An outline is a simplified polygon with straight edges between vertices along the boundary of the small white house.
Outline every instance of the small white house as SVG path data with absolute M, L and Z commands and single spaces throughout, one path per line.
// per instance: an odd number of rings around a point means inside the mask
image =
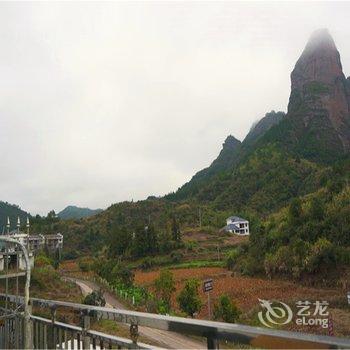
M 235 216 L 230 216 L 232 217 L 227 218 L 227 224 L 224 229 L 227 232 L 236 233 L 234 234 L 241 235 L 248 235 L 250 234 L 249 229 L 249 221 L 245 219 Z

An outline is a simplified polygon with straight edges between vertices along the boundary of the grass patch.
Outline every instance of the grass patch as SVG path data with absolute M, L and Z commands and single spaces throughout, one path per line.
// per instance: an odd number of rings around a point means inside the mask
M 314 94 L 318 94 L 327 93 L 329 92 L 329 88 L 328 85 L 318 82 L 314 81 L 309 83 L 305 86 L 306 91 L 309 93 Z
M 225 262 L 223 261 L 215 261 L 197 260 L 199 261 L 194 261 L 181 263 L 177 264 L 170 265 L 169 268 L 176 269 L 189 268 L 193 268 L 212 267 L 225 267 Z

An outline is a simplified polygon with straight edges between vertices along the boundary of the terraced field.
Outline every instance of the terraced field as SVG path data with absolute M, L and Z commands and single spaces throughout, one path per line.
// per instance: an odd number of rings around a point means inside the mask
M 279 280 L 271 280 L 259 278 L 245 277 L 234 277 L 230 272 L 223 268 L 210 267 L 212 268 L 172 269 L 176 283 L 176 292 L 172 299 L 172 305 L 173 309 L 178 310 L 176 296 L 183 287 L 188 278 L 197 278 L 201 280 L 208 278 L 213 278 L 214 289 L 211 293 L 212 304 L 223 294 L 228 294 L 243 312 L 243 320 L 253 325 L 256 320 L 256 314 L 259 309 L 259 299 L 286 301 L 290 306 L 295 308 L 295 302 L 300 300 L 313 302 L 327 300 L 330 306 L 329 309 L 332 314 L 336 334 L 350 336 L 350 311 L 346 304 L 346 292 L 339 288 L 316 288 L 306 287 L 294 282 Z M 160 270 L 145 272 L 137 271 L 135 275 L 135 283 L 153 289 L 154 287 L 153 282 L 159 275 Z M 207 296 L 201 289 L 200 292 L 203 306 L 197 318 L 208 318 L 207 300 Z M 327 334 L 327 330 L 315 327 L 308 329 L 291 324 L 288 328 L 296 330 Z

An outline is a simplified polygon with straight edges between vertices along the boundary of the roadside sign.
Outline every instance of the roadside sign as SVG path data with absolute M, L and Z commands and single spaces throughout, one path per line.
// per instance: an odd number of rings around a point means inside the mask
M 213 290 L 213 280 L 211 279 L 206 279 L 208 280 L 204 280 L 203 285 L 203 291 L 207 293 L 208 299 L 208 315 L 209 319 L 211 319 L 211 315 L 210 300 L 210 291 Z
M 213 281 L 212 279 L 208 279 L 204 281 L 203 284 L 203 290 L 204 292 L 208 292 L 212 290 L 213 290 Z

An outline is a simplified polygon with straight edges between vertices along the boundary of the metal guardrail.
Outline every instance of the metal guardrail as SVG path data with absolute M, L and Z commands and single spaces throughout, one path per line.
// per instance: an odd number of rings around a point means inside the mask
M 295 332 L 268 329 L 237 324 L 231 324 L 227 323 L 160 315 L 127 310 L 116 309 L 86 305 L 68 302 L 31 298 L 31 302 L 33 306 L 55 310 L 59 307 L 63 307 L 80 311 L 83 315 L 94 317 L 130 324 L 131 325 L 142 326 L 185 334 L 198 336 L 207 338 L 207 344 L 209 349 L 218 348 L 218 340 L 225 340 L 236 343 L 250 345 L 254 347 L 265 348 L 284 348 L 303 349 L 307 348 L 324 349 L 336 349 L 334 348 L 346 349 L 350 349 L 350 339 L 346 338 L 333 337 Z M 19 300 L 14 296 L 9 300 L 14 303 Z M 0 300 L 4 298 L 4 294 L 0 294 Z
M 42 317 L 32 316 L 34 337 L 33 348 L 36 349 L 73 349 L 90 349 L 90 344 L 93 349 L 111 349 L 116 347 L 119 349 L 159 349 L 157 348 L 140 342 L 136 343 L 129 339 L 111 335 L 77 326 L 55 321 L 54 323 L 50 320 Z

